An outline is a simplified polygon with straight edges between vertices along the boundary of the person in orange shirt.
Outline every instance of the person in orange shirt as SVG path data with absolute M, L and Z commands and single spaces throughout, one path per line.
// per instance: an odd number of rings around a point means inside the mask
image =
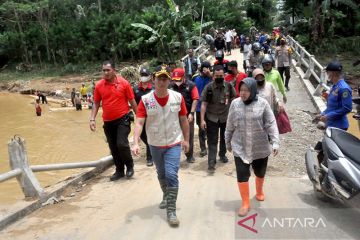
M 39 116 L 41 116 L 42 110 L 40 104 L 40 100 L 38 99 L 36 99 L 35 106 L 36 115 Z
M 130 84 L 127 80 L 116 74 L 114 62 L 106 61 L 102 64 L 103 78 L 96 84 L 94 92 L 94 106 L 91 113 L 90 120 L 90 129 L 95 132 L 96 126 L 95 119 L 101 103 L 102 103 L 103 114 L 102 115 L 104 123 L 104 130 L 111 153 L 116 167 L 116 171 L 110 178 L 111 182 L 117 180 L 125 176 L 124 172 L 126 164 L 126 177 L 130 178 L 134 175 L 133 160 L 130 149 L 128 138 L 131 129 L 130 126 L 130 119 L 128 115 L 130 110 L 129 103 L 134 112 L 137 113 L 137 103 L 136 105 L 134 94 Z

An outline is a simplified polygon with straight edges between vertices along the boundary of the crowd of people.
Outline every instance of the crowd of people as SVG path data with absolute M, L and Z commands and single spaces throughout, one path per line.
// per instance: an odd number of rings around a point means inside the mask
M 259 36 L 255 35 L 254 39 L 242 35 L 238 36 L 239 49 L 244 55 L 244 62 L 225 60 L 224 48 L 230 56 L 234 41 L 234 33 L 229 29 L 223 36 L 218 32 L 214 44 L 216 61 L 212 64 L 207 61 L 200 62 L 192 49 L 188 49 L 188 54 L 181 67 L 173 64 L 158 66 L 152 73 L 148 67 L 142 66 L 139 71 L 140 77 L 138 84 L 132 87 L 127 80 L 116 74 L 114 62 L 106 61 L 102 64 L 103 78 L 96 85 L 94 92 L 94 103 L 90 118 L 90 129 L 95 132 L 96 126 L 95 120 L 101 103 L 103 110 L 104 131 L 117 170 L 109 179 L 115 181 L 124 177 L 131 178 L 134 174 L 133 155 L 140 156 L 140 138 L 146 146 L 146 162 L 149 167 L 155 165 L 160 187 L 163 193 L 159 208 L 167 210 L 167 220 L 171 226 L 179 226 L 179 220 L 176 214 L 176 205 L 179 189 L 178 175 L 182 148 L 185 152 L 186 160 L 189 164 L 196 162 L 194 151 L 195 122 L 198 127 L 198 139 L 200 147 L 199 157 L 207 156 L 209 173 L 216 171 L 217 155 L 222 163 L 228 163 L 227 152 L 233 153 L 236 170 L 238 186 L 242 202 L 238 212 L 238 216 L 246 216 L 250 208 L 249 187 L 250 167 L 254 169 L 257 201 L 264 201 L 265 197 L 263 189 L 268 160 L 271 153 L 275 156 L 279 153 L 280 142 L 276 116 L 284 111 L 287 100 L 286 93 L 289 89 L 290 70 L 292 49 L 286 43 L 286 38 L 274 29 L 273 38 L 262 32 Z M 136 114 L 133 142 L 131 148 L 128 139 L 133 118 L 130 109 Z M 334 79 L 340 75 L 331 72 L 342 71 L 330 66 L 327 70 Z M 318 118 L 330 117 L 329 110 L 322 113 Z M 339 91 L 343 98 L 349 96 L 349 91 Z M 243 64 L 244 72 L 239 68 Z

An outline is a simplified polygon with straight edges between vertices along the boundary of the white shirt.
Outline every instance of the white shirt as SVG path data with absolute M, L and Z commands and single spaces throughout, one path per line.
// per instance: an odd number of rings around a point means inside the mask
M 243 59 L 246 60 L 248 59 L 248 54 L 251 50 L 252 49 L 252 45 L 250 44 L 244 44 L 243 55 Z
M 225 36 L 226 42 L 231 42 L 232 40 L 232 36 L 233 36 L 231 31 L 227 31 L 229 32 L 226 32 Z

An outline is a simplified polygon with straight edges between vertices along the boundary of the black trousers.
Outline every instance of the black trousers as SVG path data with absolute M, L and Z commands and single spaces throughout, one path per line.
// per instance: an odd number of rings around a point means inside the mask
M 207 132 L 208 152 L 208 163 L 210 164 L 214 164 L 216 163 L 216 159 L 218 143 L 219 133 L 219 128 L 220 130 L 220 148 L 219 155 L 220 157 L 224 157 L 226 153 L 225 136 L 226 122 L 222 123 L 218 122 L 216 123 L 208 120 L 206 121 L 207 127 Z
M 185 154 L 187 158 L 191 158 L 193 157 L 194 141 L 194 123 L 195 119 L 190 123 L 189 124 L 189 131 L 190 129 L 189 138 L 189 151 Z
M 144 143 L 146 146 L 146 159 L 148 160 L 152 160 L 152 156 L 150 150 L 147 140 L 146 130 L 145 129 L 145 125 L 140 136 L 140 138 Z
M 290 67 L 278 67 L 278 70 L 280 74 L 282 79 L 285 84 L 285 87 L 288 87 L 289 82 L 290 78 Z M 285 74 L 285 83 L 284 81 L 284 72 Z
M 231 53 L 231 42 L 226 42 L 226 48 L 229 53 Z
M 127 116 L 111 121 L 104 122 L 104 127 L 103 125 L 104 130 L 111 153 L 113 157 L 117 172 L 124 172 L 125 168 L 124 166 L 126 165 L 127 169 L 133 168 L 133 160 L 130 149 L 128 138 L 131 129 L 130 126 L 130 121 Z
M 201 151 L 205 151 L 206 149 L 206 142 L 205 144 L 206 138 L 206 130 L 203 130 L 201 127 L 201 116 L 200 112 L 196 112 L 196 123 L 199 129 L 198 131 L 199 143 Z
M 262 178 L 265 176 L 267 167 L 268 157 L 260 159 L 255 160 L 250 164 L 248 164 L 244 163 L 240 157 L 233 157 L 235 158 L 235 162 L 237 175 L 237 181 L 240 182 L 248 182 L 251 173 L 250 172 L 250 165 L 251 165 L 254 171 L 254 173 L 257 177 Z

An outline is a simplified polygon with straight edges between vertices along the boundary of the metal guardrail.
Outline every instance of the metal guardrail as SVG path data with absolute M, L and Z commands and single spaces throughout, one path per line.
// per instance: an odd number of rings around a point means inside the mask
M 1 174 L 0 175 L 0 183 L 16 177 L 21 187 L 25 197 L 36 197 L 42 199 L 46 199 L 47 195 L 44 190 L 39 183 L 33 172 L 61 170 L 80 168 L 86 168 L 93 167 L 101 169 L 114 163 L 111 155 L 100 159 L 101 160 L 96 161 L 73 163 L 66 163 L 43 165 L 39 165 L 29 166 L 25 143 L 25 140 L 17 136 L 15 136 L 8 144 L 8 149 L 11 171 Z
M 327 77 L 324 70 L 324 66 L 323 66 L 315 59 L 314 55 L 311 54 L 302 46 L 295 40 L 290 36 L 286 36 L 289 44 L 294 50 L 295 57 L 296 63 L 296 67 L 305 68 L 306 70 L 304 76 L 305 79 L 310 79 L 311 76 L 315 78 L 318 83 L 316 87 L 315 86 L 315 91 L 310 94 L 317 96 L 321 95 L 321 90 L 325 88 L 325 89 L 329 89 L 330 88 L 326 85 L 327 79 Z

